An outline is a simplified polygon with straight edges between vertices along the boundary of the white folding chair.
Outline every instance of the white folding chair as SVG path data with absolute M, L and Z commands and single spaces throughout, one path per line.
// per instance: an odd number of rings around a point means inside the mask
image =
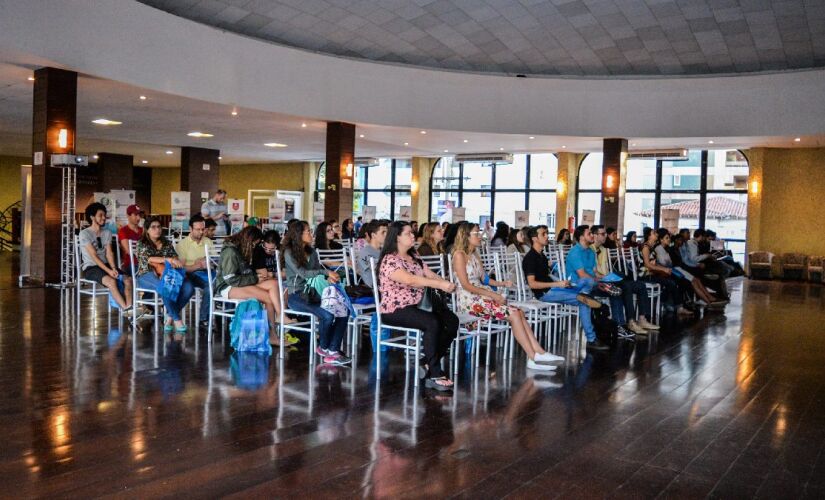
M 423 256 L 419 257 L 422 261 L 433 272 L 439 275 L 443 278 L 446 278 L 445 267 L 444 260 L 445 262 L 445 256 L 442 254 L 434 254 L 436 255 Z
M 370 325 L 372 320 L 372 315 L 376 307 L 374 303 L 370 304 L 360 304 L 352 303 L 353 307 L 356 312 L 356 317 L 349 320 L 349 327 L 351 331 L 350 352 L 350 357 L 357 350 L 361 327 L 365 325 Z M 347 250 L 348 257 L 347 261 L 352 271 L 352 285 L 358 285 L 362 278 L 358 275 L 357 262 L 357 257 L 355 248 L 351 248 Z
M 237 299 L 224 298 L 218 294 L 212 293 L 209 305 L 209 317 L 207 331 L 208 341 L 212 342 L 213 322 L 213 318 L 217 316 L 223 318 L 232 318 L 238 305 L 244 301 Z M 213 275 L 213 261 L 209 246 L 204 245 L 204 251 L 207 264 L 207 279 L 210 285 L 214 284 Z M 224 319 L 221 323 L 221 329 L 224 325 Z
M 348 267 L 346 249 L 338 249 L 336 250 L 316 250 L 320 261 L 323 267 L 328 270 L 337 272 L 343 269 L 345 273 L 345 281 L 348 286 L 349 282 L 349 278 L 347 270 Z
M 162 303 L 159 295 L 155 289 L 141 288 L 138 284 L 135 262 L 135 258 L 130 258 L 130 266 L 133 283 L 132 289 L 133 291 L 133 306 L 136 311 L 139 305 L 149 306 L 153 308 L 154 330 L 158 331 L 159 316 Z M 129 256 L 136 256 L 136 250 L 137 242 L 131 240 L 128 242 L 129 248 Z M 133 323 L 137 328 L 136 317 Z M 149 272 L 153 272 L 150 268 Z M 151 299 L 146 298 L 151 296 Z
M 107 314 L 111 315 L 111 305 L 108 300 L 109 291 L 107 287 L 101 285 L 94 281 L 86 279 L 82 277 L 82 258 L 80 252 L 80 244 L 79 239 L 75 238 L 74 262 L 77 279 L 77 298 L 76 302 L 77 318 L 80 318 L 80 299 L 82 295 L 86 295 L 92 298 L 92 318 L 96 317 L 96 305 L 98 296 L 107 296 Z
M 381 379 L 381 346 L 401 348 L 405 353 L 405 370 L 410 370 L 410 355 L 412 354 L 414 373 L 414 386 L 419 386 L 419 378 L 417 374 L 418 365 L 420 357 L 423 333 L 420 329 L 401 327 L 383 324 L 380 306 L 379 287 L 375 285 L 373 292 L 375 300 L 377 320 L 376 359 L 376 383 Z M 377 284 L 376 263 L 374 259 L 370 257 L 370 267 L 373 283 Z M 383 331 L 390 331 L 389 338 L 383 340 L 382 335 Z
M 650 302 L 651 316 L 650 321 L 655 324 L 658 324 L 661 308 L 662 287 L 657 283 L 645 282 Z M 631 275 L 634 281 L 638 280 L 638 264 L 640 261 L 640 256 L 638 248 L 635 247 L 627 249 L 623 249 L 623 258 L 626 268 L 631 271 Z
M 279 318 L 279 337 L 280 343 L 279 358 L 283 359 L 285 355 L 285 334 L 290 331 L 295 331 L 307 333 L 310 341 L 310 366 L 314 366 L 316 355 L 315 351 L 316 343 L 316 330 L 317 320 L 316 316 L 310 313 L 294 310 L 288 308 L 288 303 L 282 303 L 281 312 Z M 276 251 L 276 273 L 280 294 L 289 296 L 288 290 L 284 285 L 281 265 L 280 252 Z M 284 323 L 287 315 L 296 316 L 304 319 L 295 323 L 287 324 Z

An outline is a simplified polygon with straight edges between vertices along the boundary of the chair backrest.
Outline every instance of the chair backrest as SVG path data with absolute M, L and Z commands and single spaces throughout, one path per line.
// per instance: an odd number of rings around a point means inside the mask
M 346 249 L 352 248 L 353 244 L 353 240 L 351 239 L 335 239 L 334 241 L 338 242 L 340 244 Z
M 440 275 L 442 277 L 446 277 L 445 255 L 440 254 L 420 257 L 420 258 L 425 265 L 433 272 Z
M 545 249 L 544 253 L 549 262 L 551 270 L 551 277 L 555 277 L 559 280 L 564 280 L 568 278 L 566 268 L 565 258 L 562 257 L 562 248 L 557 246 L 556 248 L 550 249 Z M 555 267 L 558 270 L 553 274 L 552 269 Z
M 625 269 L 630 272 L 634 281 L 638 279 L 639 250 L 636 246 L 631 248 L 623 248 L 622 250 Z
M 75 248 L 74 251 L 74 261 L 76 276 L 79 283 L 83 279 L 82 276 L 81 266 L 82 262 L 82 258 L 80 254 L 80 250 L 81 246 L 79 238 L 75 238 L 74 241 Z
M 375 310 L 377 325 L 377 332 L 381 332 L 382 328 L 382 322 L 380 298 L 379 287 L 377 278 L 376 263 L 375 259 L 372 257 L 370 257 L 370 271 L 373 284 L 373 293 L 375 304 Z
M 345 248 L 332 250 L 316 250 L 320 261 L 324 268 L 333 271 L 338 271 L 343 268 L 345 273 L 345 280 L 346 284 L 349 284 L 349 278 L 348 273 L 349 265 L 347 261 L 347 252 Z M 328 267 L 324 262 L 339 262 L 339 266 Z
M 608 262 L 611 272 L 620 271 L 618 272 L 625 273 L 624 260 L 621 256 L 619 248 L 615 248 L 613 249 L 607 249 L 608 253 Z
M 480 254 L 480 258 L 482 266 L 485 272 L 498 276 L 496 266 L 497 260 L 500 255 L 504 255 L 505 252 L 492 251 L 484 254 Z

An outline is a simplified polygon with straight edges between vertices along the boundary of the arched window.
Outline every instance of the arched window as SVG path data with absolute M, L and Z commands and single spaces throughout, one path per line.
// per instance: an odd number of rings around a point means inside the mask
M 512 163 L 470 162 L 456 162 L 453 157 L 443 157 L 434 165 L 430 182 L 431 198 L 429 219 L 442 221 L 450 219 L 450 209 L 454 207 L 465 207 L 465 220 L 483 224 L 487 220 L 494 222 L 501 220 L 512 226 L 516 224 L 516 211 L 529 211 L 529 224 L 548 224 L 555 227 L 555 214 L 558 161 L 555 154 L 515 154 Z
M 600 221 L 603 153 L 591 153 L 585 156 L 585 157 L 580 165 L 578 179 L 576 184 L 577 194 L 576 224 L 583 223 L 585 211 L 592 211 L 591 215 L 593 221 Z

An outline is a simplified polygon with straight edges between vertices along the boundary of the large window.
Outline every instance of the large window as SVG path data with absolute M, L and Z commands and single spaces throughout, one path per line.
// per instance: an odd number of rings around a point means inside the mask
M 646 227 L 659 227 L 674 214 L 678 213 L 677 228 L 703 228 L 715 231 L 720 239 L 724 239 L 738 261 L 744 258 L 747 209 L 747 181 L 749 168 L 746 158 L 737 150 L 696 150 L 689 151 L 687 160 L 671 161 L 640 159 L 628 159 L 625 196 L 624 231 L 641 231 Z M 599 218 L 602 154 L 595 153 L 587 156 L 580 167 L 577 204 L 578 221 L 582 220 L 583 209 L 596 210 L 596 222 Z
M 441 221 L 450 220 L 452 207 L 465 207 L 465 220 L 482 224 L 485 220 L 506 222 L 510 226 L 515 225 L 517 211 L 529 211 L 529 224 L 547 224 L 551 227 L 555 227 L 555 214 L 558 161 L 554 154 L 516 154 L 512 163 L 472 162 L 457 162 L 451 157 L 441 158 L 433 168 L 431 183 L 430 219 Z
M 411 206 L 411 196 L 412 168 L 410 159 L 397 159 L 383 158 L 372 164 L 361 164 L 355 167 L 353 185 L 353 211 L 354 217 L 360 215 L 364 206 L 376 206 L 376 217 L 380 219 L 393 219 L 399 214 L 401 206 Z M 325 189 L 325 179 L 326 167 L 323 163 L 319 168 L 316 186 L 316 201 L 323 201 Z

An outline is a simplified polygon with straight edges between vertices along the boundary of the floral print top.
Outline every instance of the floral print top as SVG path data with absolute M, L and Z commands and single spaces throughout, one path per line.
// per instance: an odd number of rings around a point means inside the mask
M 170 241 L 164 238 L 161 248 L 157 248 L 154 244 L 146 244 L 142 239 L 138 242 L 135 250 L 137 257 L 138 264 L 137 275 L 140 276 L 153 270 L 149 262 L 149 258 L 154 257 L 178 257 L 176 252 Z
M 509 307 L 505 304 L 499 304 L 487 297 L 480 296 L 465 290 L 457 283 L 458 305 L 458 310 L 463 313 L 487 320 L 504 320 L 509 314 Z M 467 258 L 466 271 L 470 284 L 476 287 L 490 290 L 492 289 L 482 283 L 484 272 L 478 255 L 474 253 Z
M 401 269 L 413 275 L 424 276 L 424 265 L 412 260 L 406 260 L 397 254 L 385 255 L 381 262 L 378 276 L 381 301 L 381 314 L 388 314 L 412 305 L 420 303 L 424 293 L 423 289 L 403 284 L 394 280 L 390 277 L 396 270 Z

